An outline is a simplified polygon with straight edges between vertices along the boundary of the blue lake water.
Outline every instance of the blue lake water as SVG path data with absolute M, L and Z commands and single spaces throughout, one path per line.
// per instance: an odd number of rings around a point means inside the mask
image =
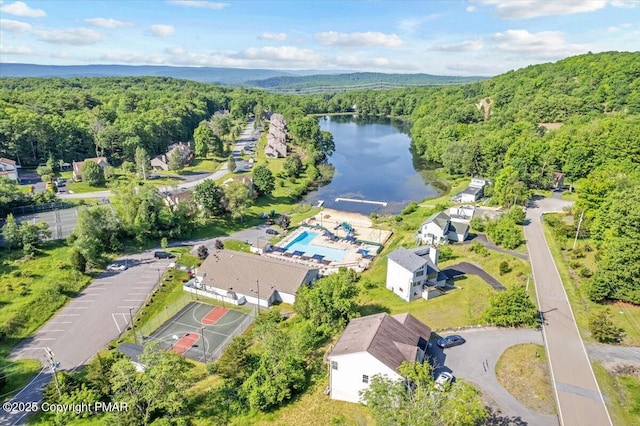
M 410 149 L 410 137 L 399 122 L 394 122 L 388 119 L 362 120 L 351 117 L 341 117 L 320 118 L 321 129 L 332 133 L 336 148 L 329 161 L 335 168 L 335 175 L 329 184 L 307 194 L 306 200 L 315 205 L 318 200 L 324 200 L 326 207 L 368 214 L 373 211 L 380 213 L 399 213 L 410 201 L 420 201 L 427 197 L 438 195 L 437 191 L 424 172 L 428 167 L 415 158 Z M 388 202 L 387 207 L 334 200 L 340 198 Z

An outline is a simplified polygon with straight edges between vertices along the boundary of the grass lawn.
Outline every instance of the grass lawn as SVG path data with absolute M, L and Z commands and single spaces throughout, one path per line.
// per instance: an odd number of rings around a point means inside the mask
M 224 248 L 230 250 L 243 252 L 248 253 L 250 253 L 250 245 L 245 242 L 231 239 L 229 240 L 224 241 Z
M 529 409 L 542 414 L 555 414 L 555 401 L 545 349 L 542 345 L 532 344 L 519 344 L 506 349 L 500 357 L 496 366 L 496 375 L 498 380 L 507 391 Z
M 580 269 L 586 266 L 594 272 L 596 268 L 595 259 L 596 252 L 586 252 L 583 258 L 571 259 L 571 251 L 560 249 L 563 245 L 556 240 L 548 224 L 544 222 L 545 237 L 547 241 L 561 277 L 582 337 L 586 341 L 593 341 L 588 328 L 588 320 L 592 312 L 609 307 L 612 313 L 612 318 L 616 325 L 623 328 L 626 333 L 623 343 L 632 346 L 640 346 L 640 307 L 628 303 L 618 302 L 603 306 L 590 301 L 583 292 L 583 287 L 588 280 L 579 274 Z M 579 247 L 584 247 L 585 241 L 579 241 Z
M 0 390 L 0 401 L 4 401 L 10 399 L 18 391 L 22 388 L 43 368 L 39 361 L 31 359 L 19 360 L 6 360 L 0 359 L 0 370 L 6 378 L 7 382 Z
M 610 416 L 614 425 L 636 425 L 640 424 L 640 378 L 637 371 L 635 376 L 630 374 L 625 374 L 611 373 L 599 362 L 594 362 L 592 366 L 599 385 L 606 401 Z

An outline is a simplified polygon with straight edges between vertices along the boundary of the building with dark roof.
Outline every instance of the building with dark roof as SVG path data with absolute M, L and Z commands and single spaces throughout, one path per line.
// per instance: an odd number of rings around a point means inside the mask
M 435 245 L 410 249 L 399 247 L 388 255 L 387 263 L 386 287 L 407 302 L 420 298 L 432 298 L 442 293 L 437 289 L 446 286 L 446 277 L 437 266 L 439 250 Z
M 377 375 L 386 376 L 393 379 L 403 380 L 397 370 L 403 362 L 424 362 L 425 356 L 431 332 L 430 328 L 408 313 L 393 315 L 382 313 L 351 320 L 328 356 L 330 368 L 330 395 L 332 399 L 361 403 L 360 392 L 368 388 L 372 378 Z
M 432 215 L 423 222 L 416 238 L 423 244 L 445 244 L 450 241 L 461 242 L 467 238 L 469 229 L 468 220 L 464 219 L 454 219 L 446 212 L 440 212 Z
M 267 307 L 277 301 L 294 304 L 298 288 L 302 285 L 313 282 L 318 276 L 318 269 L 309 267 L 298 263 L 283 261 L 274 258 L 229 250 L 215 250 L 206 258 L 196 272 L 199 288 L 211 293 L 222 294 L 229 298 L 236 300 L 243 298 L 249 303 Z

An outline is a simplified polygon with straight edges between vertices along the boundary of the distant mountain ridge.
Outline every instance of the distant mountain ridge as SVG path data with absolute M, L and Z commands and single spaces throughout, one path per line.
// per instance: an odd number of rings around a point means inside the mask
M 486 79 L 485 77 L 469 77 L 439 76 L 427 74 L 391 74 L 367 72 L 321 71 L 298 70 L 288 71 L 265 69 L 252 69 L 205 67 L 181 67 L 144 65 L 140 66 L 124 65 L 44 65 L 13 63 L 0 63 L 0 78 L 9 77 L 73 78 L 78 77 L 134 77 L 145 76 L 168 77 L 229 86 L 244 86 L 258 88 L 281 93 L 306 93 L 363 89 L 386 89 L 415 86 L 428 86 L 470 83 Z

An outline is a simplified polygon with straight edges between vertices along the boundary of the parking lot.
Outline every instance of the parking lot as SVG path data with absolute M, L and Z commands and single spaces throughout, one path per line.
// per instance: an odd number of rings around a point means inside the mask
M 558 424 L 557 415 L 545 415 L 534 412 L 523 405 L 503 388 L 496 378 L 495 367 L 500 355 L 509 347 L 523 343 L 534 343 L 543 345 L 542 332 L 532 329 L 513 329 L 479 328 L 439 334 L 443 336 L 454 334 L 460 334 L 467 341 L 462 345 L 442 350 L 437 346 L 434 338 L 430 343 L 428 354 L 433 365 L 436 376 L 443 371 L 451 372 L 455 377 L 464 379 L 475 384 L 488 396 L 497 403 L 502 416 L 522 419 L 523 424 L 545 426 Z

